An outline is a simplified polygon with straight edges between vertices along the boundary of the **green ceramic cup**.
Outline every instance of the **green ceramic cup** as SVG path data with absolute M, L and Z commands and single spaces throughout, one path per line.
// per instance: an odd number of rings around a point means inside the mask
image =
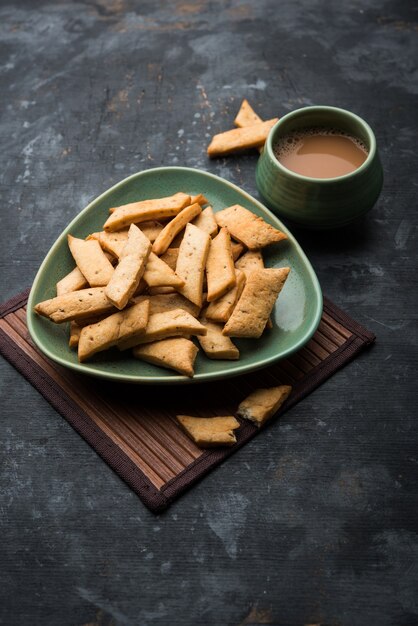
M 362 216 L 373 207 L 380 193 L 383 182 L 383 172 L 377 149 L 375 136 L 369 125 L 357 115 L 345 110 L 328 106 L 312 106 L 296 110 L 282 117 L 271 130 L 257 164 L 256 175 L 257 188 L 265 203 L 273 212 L 302 226 L 315 229 L 326 229 L 344 226 Z M 367 147 L 368 156 L 361 166 L 349 174 L 332 178 L 312 178 L 298 174 L 284 167 L 274 156 L 273 147 L 278 138 L 292 131 L 319 126 L 323 127 L 338 128 L 362 140 Z

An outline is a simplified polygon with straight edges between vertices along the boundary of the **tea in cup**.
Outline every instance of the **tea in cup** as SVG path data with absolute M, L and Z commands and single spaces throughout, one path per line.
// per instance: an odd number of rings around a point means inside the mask
M 342 226 L 356 219 L 372 208 L 380 193 L 383 181 L 383 172 L 377 151 L 375 137 L 369 125 L 357 115 L 339 108 L 323 106 L 313 106 L 297 110 L 282 117 L 271 130 L 257 165 L 256 176 L 257 187 L 264 201 L 274 212 L 303 226 L 314 228 L 330 228 Z

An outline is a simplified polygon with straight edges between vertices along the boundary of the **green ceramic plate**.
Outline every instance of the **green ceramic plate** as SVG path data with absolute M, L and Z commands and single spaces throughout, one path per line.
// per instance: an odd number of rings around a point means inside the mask
M 313 268 L 293 236 L 281 222 L 259 202 L 236 186 L 214 175 L 199 170 L 182 167 L 162 167 L 134 174 L 117 184 L 94 200 L 71 222 L 52 247 L 42 264 L 35 279 L 28 301 L 28 328 L 34 342 L 44 354 L 61 365 L 83 373 L 113 380 L 145 384 L 195 383 L 239 375 L 263 367 L 296 351 L 308 341 L 318 326 L 322 311 L 322 299 L 321 290 Z M 291 266 L 291 272 L 276 304 L 273 316 L 273 329 L 267 330 L 259 340 L 234 340 L 239 348 L 241 356 L 239 361 L 214 361 L 207 359 L 201 351 L 196 359 L 194 379 L 189 378 L 136 360 L 126 353 L 121 354 L 116 349 L 99 354 L 89 363 L 79 364 L 76 353 L 68 348 L 68 324 L 58 325 L 33 313 L 34 304 L 55 296 L 55 283 L 69 272 L 74 266 L 67 244 L 67 233 L 82 238 L 92 232 L 101 230 L 110 207 L 144 199 L 170 195 L 178 191 L 184 191 L 191 194 L 203 193 L 216 211 L 234 204 L 239 203 L 286 233 L 289 239 L 264 250 L 265 266 L 270 267 Z

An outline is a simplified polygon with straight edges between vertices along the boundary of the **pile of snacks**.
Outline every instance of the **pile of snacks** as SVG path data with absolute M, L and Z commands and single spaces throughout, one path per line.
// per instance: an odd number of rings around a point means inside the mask
M 70 322 L 70 348 L 77 348 L 79 361 L 84 363 L 99 352 L 115 347 L 121 351 L 130 350 L 134 357 L 188 376 L 194 376 L 194 365 L 198 349 L 191 337 L 196 337 L 207 358 L 234 360 L 239 358 L 239 349 L 231 340 L 236 337 L 259 338 L 269 325 L 269 316 L 289 273 L 289 267 L 265 269 L 261 249 L 287 238 L 285 234 L 240 205 L 234 205 L 214 213 L 204 196 L 179 192 L 167 197 L 139 201 L 111 209 L 102 231 L 88 234 L 85 240 L 68 235 L 68 242 L 76 267 L 57 283 L 57 296 L 36 305 L 34 311 L 56 323 Z

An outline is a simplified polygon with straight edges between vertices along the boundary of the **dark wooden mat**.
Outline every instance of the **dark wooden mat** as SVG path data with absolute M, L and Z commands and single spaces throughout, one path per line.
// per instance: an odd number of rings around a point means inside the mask
M 293 392 L 276 417 L 301 400 L 374 340 L 375 336 L 326 299 L 319 328 L 308 344 L 291 357 L 260 371 L 224 381 L 186 386 L 165 386 L 162 392 L 158 387 L 112 383 L 77 374 L 54 363 L 45 357 L 32 344 L 26 326 L 26 306 L 28 291 L 12 299 L 0 308 L 0 351 L 31 383 L 129 485 L 152 511 L 159 513 L 184 491 L 260 431 L 248 421 L 241 420 L 241 427 L 236 431 L 237 443 L 232 448 L 203 451 L 193 444 L 180 429 L 175 420 L 176 412 L 203 416 L 233 414 L 239 403 L 252 389 L 280 384 L 292 384 Z

